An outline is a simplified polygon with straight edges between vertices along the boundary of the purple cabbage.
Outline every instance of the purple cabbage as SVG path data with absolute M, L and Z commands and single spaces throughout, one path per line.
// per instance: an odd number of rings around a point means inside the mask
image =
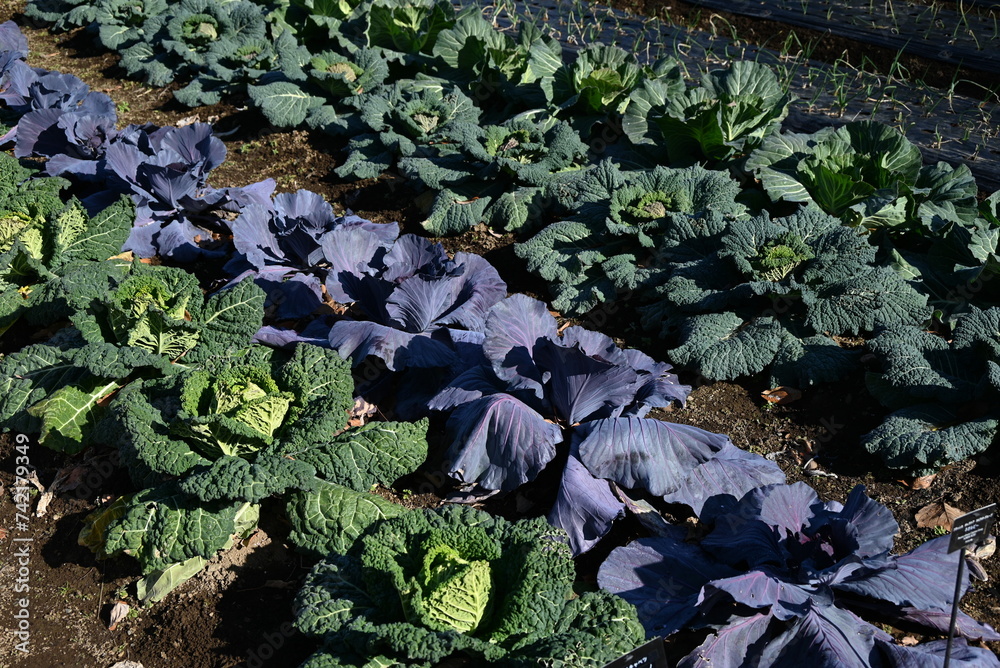
M 0 53 L 9 53 L 14 57 L 22 60 L 26 59 L 28 52 L 28 45 L 27 38 L 24 36 L 19 27 L 14 21 L 8 20 L 0 25 Z
M 638 540 L 612 551 L 599 570 L 598 585 L 635 604 L 649 635 L 669 635 L 685 628 L 711 628 L 714 632 L 678 665 L 682 667 L 707 666 L 731 668 L 748 665 L 797 666 L 806 663 L 828 666 L 937 666 L 941 651 L 936 643 L 922 648 L 904 648 L 893 644 L 891 637 L 863 618 L 940 633 L 950 611 L 959 558 L 948 552 L 949 537 L 936 538 L 903 555 L 890 554 L 898 526 L 888 508 L 868 498 L 859 484 L 844 503 L 822 502 L 806 484 L 759 486 L 712 516 L 700 518 L 712 529 L 697 545 L 687 541 L 686 531 Z M 1000 636 L 992 628 L 960 613 L 958 634 L 968 639 L 998 640 Z M 965 666 L 995 666 L 999 664 L 962 643 L 955 659 Z M 970 585 L 966 574 L 961 592 Z
M 315 192 L 300 190 L 295 193 L 284 193 L 247 206 L 231 224 L 237 255 L 226 265 L 226 271 L 235 276 L 234 283 L 251 274 L 268 295 L 266 306 L 276 319 L 293 319 L 307 316 L 323 303 L 323 286 L 329 272 L 336 270 L 339 257 L 327 258 L 327 250 L 336 247 L 324 240 L 328 237 L 341 238 L 346 235 L 362 235 L 374 239 L 373 248 L 387 248 L 398 235 L 398 225 L 379 225 L 352 215 L 336 216 L 331 205 Z
M 403 235 L 387 246 L 375 229 L 337 229 L 323 239 L 323 247 L 331 265 L 326 280 L 327 292 L 337 301 L 353 304 L 354 311 L 365 320 L 349 318 L 335 323 L 329 334 L 330 345 L 357 365 L 370 356 L 378 358 L 392 371 L 413 368 L 449 367 L 462 362 L 450 332 L 456 330 L 455 337 L 462 338 L 464 332 L 483 332 L 486 312 L 506 295 L 506 286 L 493 266 L 477 255 L 459 252 L 451 259 L 441 246 L 414 235 Z
M 222 258 L 228 255 L 228 250 L 212 240 L 215 235 L 228 235 L 229 228 L 225 221 L 229 214 L 237 213 L 249 205 L 268 202 L 275 184 L 271 179 L 245 187 L 216 189 L 207 186 L 208 173 L 224 161 L 226 153 L 225 145 L 213 135 L 210 124 L 196 123 L 181 127 L 154 128 L 147 126 L 130 126 L 119 133 L 107 148 L 104 158 L 104 174 L 108 188 L 83 201 L 90 208 L 100 208 L 110 197 L 123 193 L 130 194 L 136 205 L 135 227 L 124 247 L 140 257 L 158 256 L 183 263 L 202 258 Z
M 92 117 L 91 124 L 99 123 L 113 128 L 117 119 L 114 103 L 108 95 L 90 90 L 89 86 L 76 76 L 31 68 L 17 60 L 7 61 L 8 68 L 2 73 L 6 87 L 1 98 L 9 111 L 22 117 L 20 123 L 0 139 L 0 143 L 17 141 L 15 153 L 18 157 L 33 155 L 32 149 L 39 136 L 54 125 L 63 114 L 75 114 L 79 123 L 81 118 Z M 26 117 L 32 130 L 27 140 L 19 140 L 19 127 Z
M 123 248 L 141 257 L 159 257 L 181 263 L 203 258 L 221 258 L 229 255 L 225 243 L 217 240 L 230 234 L 225 220 L 252 203 L 268 204 L 275 182 L 269 180 L 241 188 L 214 189 L 207 185 L 207 175 L 225 159 L 226 150 L 209 125 L 197 123 L 182 127 L 130 126 L 118 131 L 114 102 L 106 95 L 92 91 L 75 76 L 31 68 L 23 63 L 23 40 L 18 40 L 7 24 L 0 28 L 0 45 L 6 44 L 14 49 L 0 52 L 0 99 L 7 111 L 21 118 L 0 142 L 15 141 L 16 157 L 47 157 L 44 170 L 48 175 L 70 177 L 80 184 L 77 194 L 92 215 L 128 193 L 136 204 L 135 228 Z
M 625 504 L 613 495 L 611 484 L 640 489 L 700 508 L 706 490 L 735 497 L 758 485 L 785 481 L 776 464 L 737 449 L 726 437 L 692 427 L 644 418 L 650 409 L 684 401 L 691 388 L 679 384 L 669 365 L 656 362 L 638 350 L 622 350 L 606 335 L 572 326 L 560 334 L 556 321 L 542 302 L 516 294 L 495 305 L 486 316 L 480 362 L 457 375 L 428 405 L 433 410 L 451 410 L 447 425 L 449 474 L 465 486 L 509 492 L 534 479 L 558 455 L 560 443 L 568 457 L 554 506 L 549 513 L 550 522 L 566 530 L 575 554 L 589 550 L 624 512 Z

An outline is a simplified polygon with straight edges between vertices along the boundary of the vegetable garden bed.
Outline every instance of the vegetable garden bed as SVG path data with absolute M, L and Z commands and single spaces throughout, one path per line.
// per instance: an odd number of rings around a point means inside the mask
M 33 66 L 77 75 L 87 86 L 26 69 L 11 55 L 5 102 L 17 115 L 16 160 L 6 157 L 4 278 L 3 449 L 4 609 L 30 611 L 28 654 L 7 634 L 2 645 L 12 665 L 107 666 L 125 658 L 151 666 L 296 665 L 327 641 L 312 665 L 389 665 L 418 651 L 425 665 L 535 664 L 537 656 L 596 666 L 656 633 L 666 634 L 672 663 L 699 646 L 718 661 L 731 633 L 752 632 L 767 664 L 802 660 L 798 645 L 847 628 L 853 643 L 827 652 L 871 654 L 855 665 L 904 665 L 912 645 L 937 653 L 955 566 L 943 551 L 947 504 L 969 510 L 997 500 L 996 420 L 997 201 L 978 192 L 968 170 L 924 163 L 916 147 L 880 125 L 855 124 L 809 136 L 777 132 L 786 113 L 784 91 L 764 66 L 744 65 L 686 82 L 677 63 L 643 70 L 622 52 L 590 47 L 560 70 L 561 46 L 525 29 L 534 70 L 524 69 L 513 39 L 490 53 L 507 86 L 461 68 L 494 28 L 469 16 L 443 32 L 433 62 L 462 85 L 393 83 L 388 69 L 409 66 L 403 43 L 424 33 L 385 33 L 398 52 L 324 53 L 308 75 L 250 80 L 251 93 L 189 110 L 171 100 L 171 91 L 120 80 L 115 58 L 91 47 L 83 30 L 64 38 L 26 28 Z M 997 561 L 983 558 L 984 581 L 963 599 L 961 665 L 988 665 L 998 619 Z M 759 605 L 729 579 L 737 575 L 800 592 Z M 550 122 L 534 111 L 505 122 L 504 103 L 536 104 L 562 95 Z M 139 50 L 129 54 L 150 77 L 180 63 Z M 39 93 L 50 87 L 73 104 L 51 113 Z M 187 70 L 206 85 L 219 62 L 204 59 Z M 312 130 L 274 128 L 248 102 L 277 122 L 311 119 Z M 19 465 L 37 471 L 37 494 L 15 480 Z M 30 607 L 19 600 L 20 566 L 29 567 Z M 636 603 L 644 631 L 621 600 L 598 591 L 598 584 Z M 459 509 L 427 511 L 459 498 L 492 514 Z M 555 550 L 545 518 L 570 534 Z M 346 636 L 335 613 L 346 604 L 355 612 Z M 761 525 L 775 543 L 740 542 Z M 118 599 L 133 611 L 108 629 Z M 458 591 L 461 615 L 440 604 Z M 122 128 L 151 120 L 169 130 Z M 695 562 L 707 569 L 672 580 Z M 917 587 L 893 579 L 912 572 Z

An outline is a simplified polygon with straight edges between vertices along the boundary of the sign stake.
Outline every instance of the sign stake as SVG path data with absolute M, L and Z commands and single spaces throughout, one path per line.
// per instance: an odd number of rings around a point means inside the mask
M 957 625 L 957 616 L 962 589 L 965 562 L 966 558 L 966 549 L 986 540 L 994 522 L 997 505 L 994 503 L 965 514 L 955 519 L 953 523 L 948 552 L 960 551 L 955 590 L 953 599 L 949 631 L 944 662 L 944 668 L 949 668 L 952 645 Z
M 962 591 L 965 557 L 966 559 L 966 549 L 962 546 L 960 553 L 955 590 L 951 613 L 948 638 L 947 642 L 943 668 L 949 668 L 952 645 L 957 623 L 957 614 L 959 607 L 959 601 Z

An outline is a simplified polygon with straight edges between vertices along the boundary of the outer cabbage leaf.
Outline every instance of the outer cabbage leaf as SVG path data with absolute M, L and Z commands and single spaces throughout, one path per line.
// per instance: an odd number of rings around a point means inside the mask
M 403 507 L 368 492 L 358 492 L 343 486 L 321 481 L 315 490 L 294 492 L 287 502 L 287 512 L 293 528 L 288 538 L 304 553 L 320 557 L 333 553 L 345 553 L 358 537 L 377 521 L 400 515 L 406 512 Z
M 567 532 L 572 550 L 575 555 L 588 551 L 605 535 L 609 532 L 613 521 L 624 517 L 625 504 L 616 498 L 612 493 L 608 482 L 594 477 L 576 457 L 570 455 L 563 473 L 558 494 L 547 517 L 550 524 Z
M 452 444 L 445 458 L 450 462 L 449 474 L 466 484 L 477 483 L 486 488 L 510 491 L 533 479 L 555 455 L 555 447 L 563 438 L 559 426 L 547 421 L 532 408 L 512 396 L 505 394 L 493 394 L 463 404 L 453 411 L 447 422 L 448 437 Z
M 321 477 L 328 481 L 359 491 L 366 491 L 376 484 L 389 486 L 398 478 L 414 471 L 427 457 L 427 420 L 422 420 L 416 423 L 396 422 L 370 422 L 360 427 L 349 429 L 309 448 L 293 447 L 282 447 L 282 455 L 314 466 Z
M 905 468 L 917 475 L 928 474 L 951 462 L 962 461 L 986 450 L 993 441 L 1000 428 L 1000 417 L 986 417 L 969 421 L 961 421 L 957 412 L 952 408 L 935 404 L 920 404 L 892 412 L 879 427 L 862 437 L 862 444 L 869 452 L 880 455 L 890 468 Z
M 853 668 L 867 668 L 878 664 L 875 639 L 888 640 L 888 634 L 865 622 L 851 612 L 831 605 L 822 607 L 812 604 L 807 613 L 794 622 L 787 631 L 767 645 L 759 658 L 763 665 L 787 667 L 801 665 L 802 658 L 807 656 L 819 666 L 829 667 L 842 666 Z
M 105 531 L 106 541 L 103 550 L 108 555 L 128 554 L 138 560 L 145 574 L 166 568 L 173 564 L 198 556 L 209 559 L 226 546 L 236 529 L 236 516 L 247 504 L 240 502 L 226 504 L 204 505 L 178 492 L 174 485 L 168 484 L 160 487 L 144 490 L 130 497 L 125 503 L 123 515 L 109 523 Z
M 698 546 L 686 544 L 678 538 L 666 537 L 638 539 L 623 547 L 615 548 L 601 566 L 598 575 L 598 583 L 601 588 L 616 594 L 636 606 L 641 621 L 649 634 L 668 635 L 682 628 L 698 614 L 697 604 L 701 587 L 711 581 L 735 575 L 736 571 L 711 559 Z
M 192 470 L 178 485 L 180 490 L 205 502 L 210 502 L 221 499 L 230 500 L 240 500 L 256 503 L 274 494 L 281 494 L 290 489 L 311 490 L 318 484 L 313 467 L 305 462 L 277 456 L 260 456 L 252 463 L 240 457 L 226 456 L 214 461 L 206 468 Z
M 614 481 L 626 488 L 639 487 L 659 496 L 673 492 L 694 468 L 710 459 L 730 441 L 726 436 L 712 433 L 687 425 L 637 418 L 617 418 L 587 422 L 574 432 L 581 439 L 574 446 L 580 460 L 594 476 Z

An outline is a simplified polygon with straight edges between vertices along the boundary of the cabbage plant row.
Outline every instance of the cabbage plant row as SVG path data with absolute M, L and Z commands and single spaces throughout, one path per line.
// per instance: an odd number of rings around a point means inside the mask
M 858 368 L 859 352 L 838 345 L 843 338 L 891 331 L 874 348 L 882 370 L 869 376 L 873 394 L 895 413 L 863 442 L 890 466 L 921 474 L 981 452 L 995 439 L 999 415 L 989 409 L 958 415 L 958 404 L 995 405 L 999 388 L 987 371 L 997 360 L 988 347 L 967 346 L 929 365 L 942 407 L 929 407 L 927 390 L 910 391 L 896 372 L 913 351 L 888 344 L 910 328 L 936 323 L 945 337 L 959 320 L 1000 304 L 994 279 L 998 271 L 998 195 L 977 204 L 975 182 L 966 166 L 923 165 L 919 150 L 896 131 L 877 123 L 853 123 L 808 134 L 780 132 L 789 102 L 772 71 L 756 63 L 736 62 L 688 86 L 671 58 L 645 67 L 619 48 L 593 44 L 568 59 L 557 41 L 526 21 L 515 35 L 496 30 L 474 7 L 458 12 L 447 2 L 382 0 L 360 2 L 182 3 L 60 0 L 28 3 L 28 14 L 62 29 L 84 25 L 105 47 L 122 52 L 122 67 L 154 85 L 190 77 L 177 98 L 193 106 L 243 94 L 276 126 L 307 125 L 344 138 L 347 156 L 336 171 L 342 178 L 371 178 L 393 168 L 430 193 L 425 229 L 436 234 L 458 233 L 482 222 L 526 236 L 517 253 L 553 287 L 554 306 L 565 314 L 579 314 L 610 300 L 627 300 L 642 310 L 645 328 L 668 341 L 673 360 L 711 379 L 730 379 L 769 370 L 773 384 L 801 386 L 839 379 Z M 50 156 L 49 174 L 100 174 L 110 160 L 127 172 L 108 101 L 92 94 L 76 111 L 88 118 L 57 129 L 54 111 L 37 116 L 17 141 L 17 154 Z M 210 252 L 202 242 L 206 216 L 235 197 L 267 206 L 263 190 L 206 198 L 200 179 L 171 183 L 165 197 L 126 174 L 132 193 L 171 202 L 149 204 L 150 221 L 188 205 L 195 209 L 163 231 L 149 226 L 133 240 L 146 253 L 177 258 Z M 316 302 L 320 290 L 299 275 L 298 296 L 283 306 L 284 314 Z M 971 368 L 964 384 L 951 383 L 949 368 Z M 972 366 L 955 363 L 954 355 L 973 355 Z
M 503 665 L 601 665 L 651 636 L 704 627 L 715 631 L 684 665 L 790 661 L 806 652 L 858 666 L 915 665 L 941 654 L 938 644 L 902 648 L 865 619 L 913 624 L 939 632 L 952 598 L 947 588 L 931 587 L 917 600 L 905 582 L 939 583 L 955 577 L 940 538 L 904 555 L 890 554 L 896 528 L 887 510 L 856 489 L 845 505 L 821 503 L 801 485 L 788 487 L 774 463 L 736 448 L 725 436 L 644 417 L 650 409 L 683 402 L 688 392 L 667 365 L 578 326 L 561 331 L 543 303 L 508 292 L 497 271 L 475 254 L 448 255 L 438 244 L 351 216 L 339 216 L 313 192 L 272 195 L 273 182 L 219 190 L 208 186 L 208 173 L 225 159 L 225 148 L 207 126 L 118 128 L 110 100 L 73 78 L 27 67 L 24 38 L 11 23 L 2 27 L 5 112 L 16 157 L 46 156 L 41 173 L 6 155 L 1 163 L 3 326 L 68 320 L 45 342 L 27 345 L 0 358 L 4 428 L 38 433 L 43 444 L 72 454 L 97 443 L 115 446 L 137 489 L 90 515 L 79 539 L 102 557 L 130 555 L 143 566 L 139 598 L 156 601 L 255 526 L 263 499 L 281 498 L 298 548 L 322 558 L 297 600 L 297 625 L 325 643 L 307 665 L 429 665 L 457 651 Z M 928 299 L 892 269 L 878 266 L 867 239 L 817 207 L 780 217 L 758 212 L 727 175 L 699 167 L 625 170 L 607 161 L 561 183 L 563 207 L 585 226 L 645 249 L 671 237 L 678 266 L 630 260 L 648 271 L 630 285 L 693 296 L 676 304 L 685 319 L 728 299 L 795 296 L 803 306 L 769 315 L 779 348 L 769 362 L 789 373 L 802 363 L 834 373 L 851 358 L 823 339 L 832 333 L 916 325 Z M 547 518 L 511 523 L 458 507 L 410 512 L 368 491 L 414 471 L 428 459 L 428 417 L 444 416 L 444 471 L 473 499 L 514 491 L 549 467 L 560 467 L 560 488 Z M 572 556 L 593 547 L 634 503 L 625 492 L 687 505 L 711 531 L 695 552 L 676 533 L 616 550 L 600 572 L 604 592 L 571 597 Z M 529 168 L 538 144 L 572 139 L 572 126 L 596 121 L 578 120 L 543 129 L 524 118 L 499 131 L 467 125 L 465 151 L 516 183 L 553 169 Z M 883 286 L 889 303 L 870 305 L 823 271 L 851 257 L 850 277 Z M 743 274 L 721 298 L 697 283 L 698 261 L 715 280 L 728 260 Z M 224 260 L 230 281 L 206 295 L 198 280 L 197 260 Z M 956 333 L 954 351 L 962 355 L 989 340 L 989 319 Z M 964 617 L 959 631 L 964 638 L 999 639 L 993 630 Z M 991 666 L 989 653 L 964 644 L 952 660 Z M 453 153 L 457 184 L 484 178 Z M 344 315 L 307 318 L 328 301 L 350 306 Z M 611 279 L 634 269 L 627 259 L 601 267 Z M 429 168 L 415 152 L 398 164 L 415 171 Z M 368 421 L 370 403 L 396 421 Z M 477 141 L 512 154 L 473 152 Z M 857 630 L 846 643 L 830 639 L 851 626 Z M 666 597 L 658 568 L 673 572 Z M 796 523 L 780 514 L 797 503 Z M 296 318 L 296 330 L 276 325 Z

